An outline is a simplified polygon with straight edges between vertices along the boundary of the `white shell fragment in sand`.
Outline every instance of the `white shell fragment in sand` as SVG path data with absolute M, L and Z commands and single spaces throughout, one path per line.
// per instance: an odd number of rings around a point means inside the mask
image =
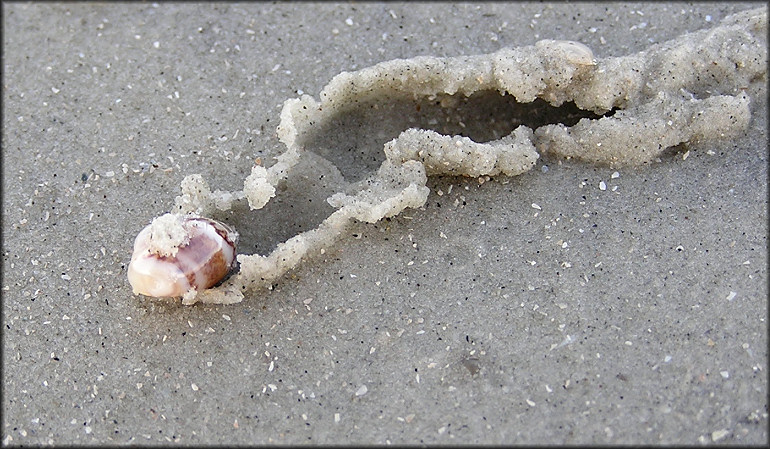
M 135 241 L 133 254 L 128 270 L 128 278 L 134 293 L 157 297 L 195 296 L 195 292 L 214 286 L 224 278 L 233 266 L 237 234 L 222 223 L 211 219 L 196 217 L 181 217 L 170 213 L 157 218 L 140 232 Z
M 184 296 L 183 303 L 240 303 L 244 293 L 267 287 L 310 254 L 318 254 L 334 243 L 354 220 L 371 223 L 424 205 L 429 194 L 427 175 L 486 176 L 514 176 L 532 169 L 541 154 L 554 158 L 573 158 L 600 164 L 632 166 L 651 162 L 672 146 L 735 136 L 747 128 L 750 118 L 748 87 L 767 83 L 767 7 L 732 14 L 714 28 L 693 32 L 628 56 L 597 58 L 585 44 L 569 41 L 542 40 L 530 46 L 503 49 L 491 54 L 442 58 L 425 56 L 383 62 L 358 71 L 338 73 L 320 93 L 319 101 L 308 95 L 285 101 L 276 133 L 286 149 L 268 169 L 257 164 L 244 182 L 243 190 L 234 192 L 212 191 L 200 175 L 189 175 L 182 183 L 182 195 L 176 198 L 176 213 L 208 215 L 218 210 L 229 210 L 236 201 L 247 200 L 251 209 L 261 209 L 281 190 L 276 188 L 303 158 L 324 159 L 306 149 L 317 130 L 329 125 L 338 116 L 368 102 L 385 104 L 397 98 L 438 99 L 442 107 L 450 108 L 478 92 L 512 97 L 519 105 L 539 100 L 555 107 L 570 103 L 597 116 L 581 119 L 571 126 L 558 121 L 533 128 L 521 125 L 503 137 L 480 143 L 460 135 L 445 135 L 433 130 L 409 128 L 384 145 L 385 160 L 379 168 L 354 184 L 341 181 L 327 201 L 336 210 L 316 228 L 298 234 L 279 244 L 268 256 L 239 254 L 240 271 L 217 287 Z M 184 246 L 176 232 L 169 228 L 168 242 L 160 245 L 171 251 Z M 183 287 L 173 293 L 184 294 Z

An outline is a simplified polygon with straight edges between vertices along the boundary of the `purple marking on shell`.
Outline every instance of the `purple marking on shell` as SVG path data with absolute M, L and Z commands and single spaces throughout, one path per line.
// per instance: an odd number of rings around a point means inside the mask
M 177 219 L 185 234 L 182 242 L 177 245 L 171 245 L 163 256 L 153 243 L 153 224 L 147 226 L 137 236 L 134 245 L 134 250 L 128 270 L 128 278 L 135 294 L 157 297 L 175 297 L 182 296 L 192 290 L 202 290 L 214 286 L 228 274 L 235 261 L 237 234 L 224 224 L 215 220 L 199 217 L 187 217 Z

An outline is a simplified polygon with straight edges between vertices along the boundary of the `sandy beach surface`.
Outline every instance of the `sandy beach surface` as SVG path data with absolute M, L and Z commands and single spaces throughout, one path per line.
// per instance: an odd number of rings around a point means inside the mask
M 474 55 L 556 38 L 583 42 L 599 57 L 627 55 L 692 31 L 717 26 L 722 18 L 763 3 L 302 3 L 13 3 L 3 3 L 2 268 L 3 340 L 2 444 L 477 444 L 767 444 L 767 89 L 761 84 L 746 87 L 752 95 L 750 127 L 738 137 L 674 148 L 658 160 L 639 167 L 613 167 L 541 156 L 533 170 L 513 178 L 432 177 L 427 205 L 374 224 L 357 223 L 348 238 L 239 304 L 182 306 L 179 301 L 133 295 L 126 277 L 134 237 L 153 218 L 171 210 L 185 175 L 200 172 L 215 189 L 239 190 L 256 159 L 268 163 L 285 149 L 275 134 L 283 101 L 305 93 L 316 96 L 333 76 L 395 58 Z M 242 238 L 240 252 L 265 254 L 294 234 L 315 227 L 329 212 L 323 178 L 331 160 L 346 179 L 357 179 L 377 165 L 376 149 L 393 136 L 391 116 L 373 114 L 362 128 L 343 121 L 323 134 L 311 150 L 324 158 L 309 159 L 263 211 L 239 207 L 216 217 L 235 226 Z

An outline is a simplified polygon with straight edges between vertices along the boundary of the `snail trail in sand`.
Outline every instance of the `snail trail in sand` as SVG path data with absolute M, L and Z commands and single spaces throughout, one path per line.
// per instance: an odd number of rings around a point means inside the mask
M 427 175 L 486 176 L 514 176 L 530 170 L 541 155 L 612 165 L 639 165 L 655 160 L 668 148 L 735 136 L 747 128 L 750 118 L 750 97 L 744 92 L 750 84 L 767 82 L 767 7 L 727 16 L 717 27 L 688 34 L 628 56 L 596 59 L 589 48 L 577 42 L 544 40 L 529 46 L 503 49 L 491 54 L 449 58 L 421 57 L 391 60 L 354 72 L 341 72 L 320 92 L 319 101 L 308 95 L 285 101 L 277 133 L 287 148 L 268 169 L 256 164 L 239 192 L 213 191 L 200 174 L 184 178 L 173 215 L 204 216 L 242 206 L 245 199 L 250 209 L 263 209 L 295 177 L 315 178 L 316 193 L 326 200 L 314 208 L 313 219 L 302 223 L 306 229 L 278 243 L 269 254 L 237 254 L 239 271 L 214 288 L 199 291 L 193 287 L 183 295 L 183 303 L 240 303 L 245 293 L 265 287 L 307 258 L 331 246 L 354 220 L 371 223 L 423 205 L 428 198 Z M 370 143 L 363 147 L 347 144 L 361 131 Z M 161 219 L 154 232 L 163 235 Z M 328 132 L 341 126 L 350 132 Z

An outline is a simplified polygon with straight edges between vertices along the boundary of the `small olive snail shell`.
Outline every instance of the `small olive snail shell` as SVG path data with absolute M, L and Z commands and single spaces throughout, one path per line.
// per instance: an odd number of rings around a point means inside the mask
M 189 240 L 176 248 L 176 254 L 163 256 L 152 250 L 151 239 L 151 224 L 144 228 L 136 238 L 131 261 L 128 268 L 128 278 L 135 294 L 157 297 L 173 297 L 182 296 L 193 289 L 199 291 L 214 286 L 226 276 L 234 264 L 236 251 L 235 246 L 237 234 L 224 224 L 215 220 L 199 217 L 189 217 L 180 219 Z

